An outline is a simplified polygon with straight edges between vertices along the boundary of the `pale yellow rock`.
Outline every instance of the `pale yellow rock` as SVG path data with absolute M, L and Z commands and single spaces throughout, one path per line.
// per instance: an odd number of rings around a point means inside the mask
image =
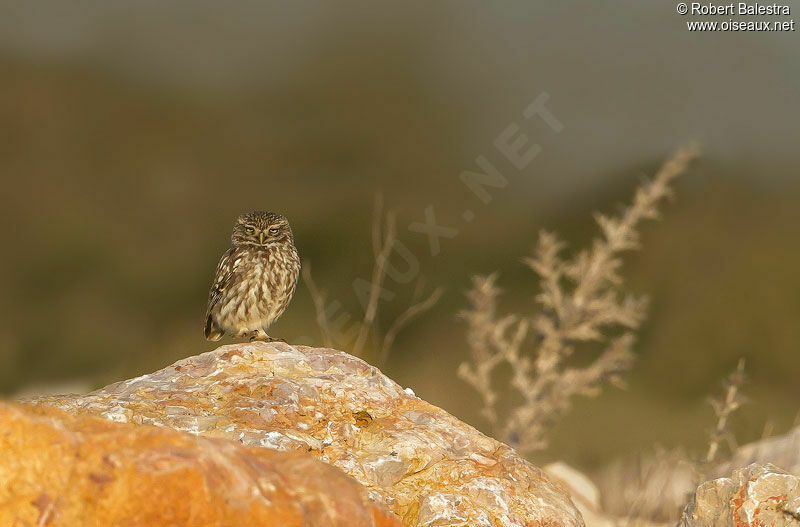
M 35 403 L 55 406 L 73 413 L 91 413 L 113 421 L 161 425 L 206 436 L 233 439 L 252 447 L 306 451 L 352 476 L 408 526 L 514 527 L 518 526 L 583 527 L 582 518 L 565 491 L 509 447 L 486 436 L 442 410 L 410 394 L 367 363 L 340 351 L 271 343 L 229 345 L 182 361 L 151 374 L 117 383 L 87 395 L 37 398 Z
M 800 523 L 800 478 L 786 473 L 774 466 L 754 464 L 734 471 L 731 476 L 707 481 L 700 485 L 684 511 L 681 521 L 681 527 L 797 527 Z

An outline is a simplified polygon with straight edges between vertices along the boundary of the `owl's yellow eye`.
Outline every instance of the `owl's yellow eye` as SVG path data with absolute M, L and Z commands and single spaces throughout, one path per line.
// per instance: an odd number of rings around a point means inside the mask
M 255 228 L 249 226 L 245 228 L 247 234 L 255 234 Z
M 275 227 L 268 229 L 268 233 L 271 235 L 275 235 L 279 232 L 279 228 Z

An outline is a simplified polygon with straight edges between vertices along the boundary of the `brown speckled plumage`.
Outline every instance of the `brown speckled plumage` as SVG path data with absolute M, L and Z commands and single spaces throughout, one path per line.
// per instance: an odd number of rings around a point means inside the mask
M 215 341 L 220 339 L 226 332 L 238 338 L 248 337 L 252 340 L 273 340 L 267 333 L 267 329 L 285 310 L 294 293 L 300 268 L 300 262 L 293 240 L 292 232 L 287 219 L 282 215 L 270 212 L 257 211 L 239 216 L 235 224 L 231 240 L 231 247 L 222 257 L 216 269 L 216 275 L 210 291 L 206 316 L 205 335 L 208 340 Z

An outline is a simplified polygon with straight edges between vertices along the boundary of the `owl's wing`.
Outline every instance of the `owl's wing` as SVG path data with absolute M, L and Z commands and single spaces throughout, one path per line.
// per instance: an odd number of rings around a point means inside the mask
M 217 266 L 215 274 L 215 278 L 210 290 L 208 304 L 206 313 L 205 336 L 208 340 L 218 340 L 223 336 L 223 331 L 217 327 L 213 320 L 212 313 L 214 307 L 218 302 L 230 281 L 235 271 L 238 259 L 233 257 L 235 249 L 231 248 L 224 253 Z

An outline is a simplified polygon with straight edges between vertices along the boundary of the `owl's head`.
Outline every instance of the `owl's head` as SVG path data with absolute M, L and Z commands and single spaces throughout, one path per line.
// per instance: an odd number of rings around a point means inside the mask
M 282 215 L 277 213 L 261 211 L 255 211 L 250 213 L 242 214 L 237 218 L 232 235 L 232 245 L 236 247 L 247 246 L 264 248 L 274 245 L 293 241 L 292 233 L 287 219 Z

